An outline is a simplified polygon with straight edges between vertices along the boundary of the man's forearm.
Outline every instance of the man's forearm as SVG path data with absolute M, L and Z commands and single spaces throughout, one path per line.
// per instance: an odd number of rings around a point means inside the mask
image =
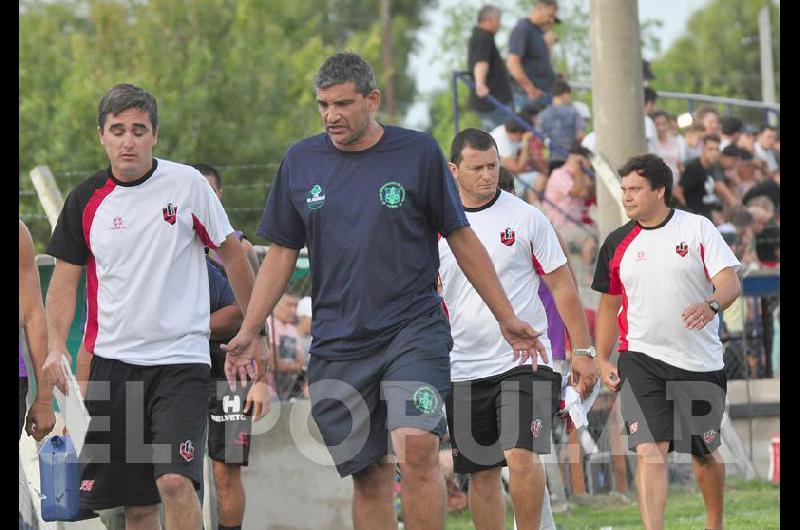
M 37 400 L 40 400 L 49 402 L 52 396 L 52 388 L 44 383 L 43 367 L 47 356 L 47 350 L 46 319 L 44 308 L 39 305 L 35 311 L 26 319 L 25 329 L 29 352 L 34 371 L 34 375 L 37 385 Z
M 523 90 L 528 91 L 536 88 L 532 81 L 527 76 L 521 63 L 521 59 L 517 56 L 513 55 L 509 55 L 506 62 L 509 72 Z
M 741 294 L 741 284 L 737 274 L 732 267 L 728 267 L 717 274 L 712 281 L 715 288 L 715 292 L 712 298 L 718 301 L 723 310 L 728 308 Z
M 497 320 L 501 321 L 514 316 L 514 311 L 498 278 L 492 262 L 486 250 L 471 228 L 465 227 L 454 230 L 447 239 L 460 267 L 470 282 L 490 309 Z
M 50 283 L 47 294 L 46 307 L 47 332 L 48 340 L 48 352 L 58 351 L 67 354 L 67 341 L 69 330 L 74 318 L 77 290 L 77 285 L 71 285 L 58 281 L 54 271 L 54 276 Z
M 476 63 L 473 70 L 473 75 L 477 86 L 478 85 L 486 85 L 486 82 L 489 69 L 489 62 L 481 61 Z
M 225 270 L 236 299 L 237 303 L 244 315 L 248 306 L 253 288 L 254 280 L 254 276 L 253 271 L 246 258 L 242 247 L 239 241 L 230 236 L 218 249 L 218 253 L 222 256 Z
M 595 332 L 596 348 L 597 356 L 599 360 L 608 361 L 609 359 L 618 335 L 616 319 L 617 314 L 614 308 L 613 300 L 605 300 L 607 295 L 603 295 L 597 312 Z
M 243 319 L 242 314 L 237 305 L 230 305 L 219 309 L 210 314 L 210 339 L 216 341 L 227 340 L 235 336 L 241 326 Z
M 274 244 L 268 250 L 264 261 L 258 273 L 250 302 L 241 328 L 249 334 L 254 334 L 262 329 L 268 316 L 283 294 L 290 277 L 295 267 L 299 252 L 300 251 Z
M 567 265 L 564 265 L 547 276 L 556 275 L 548 284 L 560 315 L 566 326 L 573 348 L 579 348 L 584 349 L 589 347 L 591 343 L 591 336 L 583 306 Z

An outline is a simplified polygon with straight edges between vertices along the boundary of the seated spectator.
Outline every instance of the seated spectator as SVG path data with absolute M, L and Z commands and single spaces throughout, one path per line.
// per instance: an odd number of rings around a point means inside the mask
M 585 122 L 583 118 L 572 104 L 571 88 L 566 81 L 556 80 L 552 86 L 553 101 L 551 106 L 543 110 L 538 116 L 536 122 L 538 127 L 549 140 L 550 157 L 549 172 L 562 165 L 566 159 L 572 146 L 576 141 L 580 142 L 585 135 Z
M 740 160 L 736 167 L 737 181 L 735 186 L 735 190 L 738 195 L 744 197 L 747 193 L 751 189 L 762 180 L 762 173 L 761 169 L 762 165 L 759 161 L 754 158 L 753 154 L 744 149 L 739 148 Z
M 765 162 L 769 173 L 773 172 L 778 169 L 777 159 L 774 150 L 777 131 L 775 127 L 765 124 L 762 127 L 758 135 L 757 140 L 754 145 L 755 153 L 754 153 L 757 158 Z
M 713 107 L 709 106 L 705 106 L 697 110 L 695 117 L 696 121 L 702 124 L 705 135 L 715 135 L 719 137 L 722 133 L 721 119 L 719 112 Z
M 687 165 L 680 183 L 674 187 L 676 200 L 684 205 L 688 211 L 705 216 L 712 220 L 711 210 L 713 205 L 725 206 L 729 207 L 740 203 L 723 182 L 723 175 L 719 163 L 720 154 L 719 149 L 720 140 L 718 136 L 706 135 L 703 139 L 703 150 L 700 158 L 690 161 Z
M 759 130 L 748 124 L 745 124 L 736 143 L 737 147 L 748 152 L 750 155 L 755 156 L 755 143 L 757 131 Z
M 747 204 L 754 198 L 762 196 L 769 198 L 774 205 L 778 208 L 780 207 L 780 168 L 773 173 L 774 174 L 769 175 L 760 182 L 752 186 L 745 194 L 742 201 Z
M 298 301 L 297 295 L 288 292 L 283 295 L 267 320 L 271 355 L 276 371 L 276 381 L 278 397 L 283 400 L 302 395 L 302 380 L 298 381 L 304 369 L 304 353 L 300 345 L 300 336 L 296 324 L 296 312 Z
M 683 161 L 686 154 L 681 149 L 681 145 L 673 134 L 670 127 L 669 118 L 666 112 L 658 110 L 654 112 L 651 116 L 654 122 L 656 130 L 656 137 L 653 143 L 654 153 L 661 157 L 670 168 L 673 174 L 673 185 L 679 183 L 684 169 Z
M 693 123 L 687 130 L 684 136 L 685 146 L 685 152 L 684 165 L 686 165 L 690 160 L 699 158 L 702 153 L 703 138 L 704 134 L 704 129 L 701 123 Z
M 721 119 L 721 149 L 724 151 L 727 146 L 731 145 L 735 146 L 741 133 L 743 126 L 742 120 L 733 116 L 726 116 Z
M 585 224 L 583 218 L 586 199 L 595 195 L 594 182 L 590 173 L 591 161 L 590 163 L 591 152 L 579 145 L 575 145 L 570 151 L 566 162 L 559 168 L 553 171 L 548 180 L 543 199 L 542 209 L 557 230 L 564 238 L 570 248 L 570 252 L 580 252 L 584 263 L 590 265 L 593 260 L 593 255 L 597 242 L 596 228 L 594 224 Z
M 532 132 L 527 130 L 517 120 L 509 119 L 505 124 L 497 127 L 490 134 L 495 139 L 501 164 L 513 173 L 519 180 L 517 187 L 517 196 L 524 199 L 528 196 L 528 191 L 534 189 L 539 179 L 544 177 L 537 168 L 542 169 L 537 163 L 536 146 L 535 136 Z M 529 118 L 522 113 L 517 115 L 520 120 L 530 123 Z
M 742 195 L 739 191 L 739 181 L 737 167 L 741 159 L 741 155 L 742 151 L 734 145 L 730 144 L 721 151 L 719 163 L 723 173 L 723 182 L 731 192 L 740 203 Z

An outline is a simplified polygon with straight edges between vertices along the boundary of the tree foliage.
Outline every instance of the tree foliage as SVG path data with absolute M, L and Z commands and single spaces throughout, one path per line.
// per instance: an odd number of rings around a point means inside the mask
M 46 164 L 54 171 L 63 194 L 107 162 L 95 131 L 98 102 L 108 88 L 122 81 L 142 86 L 158 99 L 160 133 L 155 155 L 178 161 L 202 161 L 222 167 L 227 209 L 234 225 L 254 234 L 270 181 L 285 148 L 296 140 L 320 131 L 313 89 L 313 76 L 324 58 L 337 51 L 350 50 L 362 54 L 375 68 L 379 86 L 387 79 L 381 60 L 381 30 L 377 0 L 76 0 L 39 1 L 20 1 L 19 32 L 19 107 L 20 212 L 33 231 L 40 250 L 49 237 L 49 227 L 40 210 L 27 174 L 34 166 Z M 397 105 L 407 105 L 414 97 L 414 84 L 405 71 L 422 7 L 433 0 L 398 0 L 392 3 L 392 27 Z

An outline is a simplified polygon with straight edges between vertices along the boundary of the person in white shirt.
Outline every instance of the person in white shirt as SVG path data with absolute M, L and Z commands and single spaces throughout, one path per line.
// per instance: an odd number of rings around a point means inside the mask
M 614 391 L 622 390 L 620 398 L 630 449 L 637 453 L 637 484 L 641 514 L 645 529 L 663 529 L 667 487 L 667 452 L 673 450 L 692 454 L 696 478 L 705 502 L 707 517 L 705 529 L 722 529 L 724 465 L 719 456 L 721 420 L 725 405 L 726 381 L 723 362 L 723 348 L 718 334 L 721 310 L 729 307 L 742 292 L 736 271 L 740 264 L 713 224 L 704 217 L 668 207 L 671 193 L 671 170 L 657 155 L 634 156 L 619 170 L 624 207 L 631 221 L 610 234 L 601 248 L 592 288 L 602 293 L 596 321 L 598 361 L 604 383 Z M 611 352 L 618 335 L 620 356 L 617 367 L 610 360 Z
M 439 240 L 439 273 L 454 343 L 450 356 L 452 389 L 446 403 L 456 473 L 470 473 L 470 504 L 475 527 L 481 529 L 505 528 L 505 511 L 501 487 L 501 469 L 508 464 L 510 476 L 510 490 L 518 529 L 539 528 L 544 488 L 544 471 L 537 455 L 550 453 L 552 417 L 559 407 L 561 374 L 552 369 L 550 343 L 545 333 L 539 337 L 548 353 L 519 365 L 513 351 L 490 325 L 495 318 L 460 268 L 447 240 Z M 564 254 L 552 225 L 540 211 L 509 193 L 498 189 L 499 163 L 497 148 L 491 136 L 477 129 L 466 129 L 458 134 L 453 142 L 449 167 L 456 181 L 468 221 L 491 257 L 501 283 L 516 312 L 541 332 L 548 328 L 547 314 L 537 293 L 542 280 L 548 285 L 575 347 L 572 358 L 573 383 L 581 394 L 588 395 L 596 380 L 594 353 L 585 314 Z

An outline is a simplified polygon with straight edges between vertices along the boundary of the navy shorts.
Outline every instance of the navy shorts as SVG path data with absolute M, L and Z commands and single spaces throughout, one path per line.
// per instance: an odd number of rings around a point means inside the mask
M 618 368 L 621 384 L 621 406 L 630 448 L 633 452 L 639 444 L 670 441 L 669 451 L 688 453 L 701 457 L 713 453 L 721 444 L 720 428 L 725 407 L 727 381 L 724 371 L 698 372 L 684 370 L 638 352 L 622 351 L 619 358 Z
M 81 508 L 97 510 L 123 506 L 144 506 L 160 503 L 160 497 L 155 480 L 165 474 L 178 474 L 190 478 L 197 490 L 203 479 L 203 469 L 210 367 L 204 364 L 178 364 L 151 366 L 141 366 L 103 358 L 95 355 L 92 360 L 86 407 L 92 418 L 81 455 Z
M 391 450 L 390 431 L 403 427 L 413 427 L 443 436 L 446 430 L 444 403 L 450 389 L 450 372 L 449 353 L 453 344 L 449 323 L 438 306 L 431 312 L 411 321 L 401 329 L 388 344 L 371 355 L 360 359 L 331 361 L 312 355 L 308 368 L 309 388 L 312 405 L 312 415 L 341 477 L 360 472 L 389 454 Z
M 551 450 L 551 435 L 553 416 L 558 410 L 561 391 L 561 374 L 546 366 L 539 366 L 535 374 L 530 365 L 524 365 L 491 377 L 453 383 L 452 392 L 446 401 L 449 430 L 451 438 L 454 469 L 456 473 L 470 473 L 507 465 L 503 452 L 513 448 L 523 448 L 539 454 L 549 454 Z

